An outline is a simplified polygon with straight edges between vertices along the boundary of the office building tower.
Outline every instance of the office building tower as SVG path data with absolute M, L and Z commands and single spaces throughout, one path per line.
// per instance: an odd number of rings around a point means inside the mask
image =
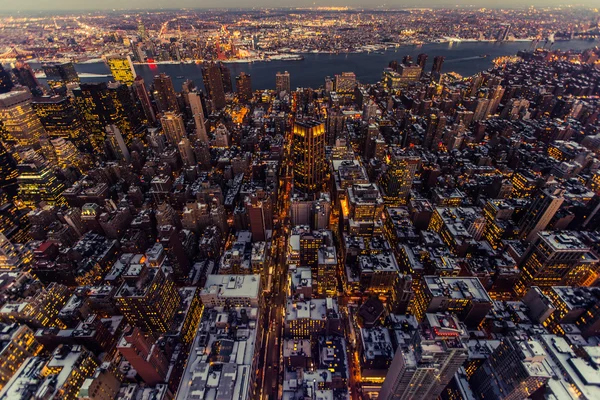
M 178 220 L 170 225 L 160 225 L 158 231 L 158 241 L 164 250 L 165 253 L 168 257 L 172 266 L 173 274 L 173 279 L 178 283 L 182 283 L 188 280 L 190 271 L 192 266 L 189 256 L 184 244 L 185 242 L 185 233 L 179 229 L 181 225 L 178 214 L 171 208 L 173 214 L 173 218 Z
M 210 147 L 216 147 L 225 148 L 229 147 L 229 138 L 230 134 L 226 127 L 222 124 L 219 124 L 213 133 L 214 137 Z
M 441 73 L 442 67 L 445 60 L 445 57 L 441 56 L 435 56 L 433 60 L 432 71 L 431 69 L 432 75 L 440 75 Z
M 196 135 L 197 139 L 204 143 L 208 143 L 209 140 L 204 118 L 204 109 L 202 104 L 202 100 L 199 93 L 194 91 L 192 91 L 187 94 L 188 101 L 190 108 L 191 113 L 195 123 Z
M 14 159 L 11 154 L 6 151 L 6 149 L 2 143 L 0 143 L 0 187 L 5 194 L 11 199 L 16 195 L 17 191 L 17 180 L 18 174 L 17 165 Z
M 596 278 L 590 280 L 590 276 L 595 277 L 598 266 L 599 260 L 579 238 L 574 232 L 566 231 L 553 232 L 547 231 L 538 232 L 536 238 L 529 246 L 519 261 L 520 275 L 515 286 L 515 292 L 519 295 L 525 295 L 531 286 L 537 286 L 543 289 L 558 285 L 581 286 L 588 285 L 594 282 Z
M 115 159 L 124 161 L 129 162 L 131 158 L 130 159 L 130 154 L 123 137 L 118 127 L 114 125 L 110 125 L 106 127 L 107 139 L 109 143 Z
M 251 75 L 241 72 L 239 76 L 236 77 L 236 88 L 238 99 L 242 102 L 249 102 L 252 98 Z
M 128 144 L 133 138 L 134 134 L 139 131 L 134 130 L 137 125 L 133 115 L 137 109 L 134 105 L 127 86 L 117 83 L 83 83 L 77 88 L 73 90 L 74 101 L 83 117 L 85 127 L 92 145 L 96 151 L 101 152 L 103 148 L 106 137 L 106 127 L 109 125 L 116 125 L 119 129 Z
M 112 400 L 116 398 L 120 388 L 121 382 L 110 362 L 103 362 L 94 372 L 90 377 L 86 378 L 81 387 L 78 394 L 79 400 Z
M 249 221 L 250 228 L 252 235 L 252 239 L 254 242 L 267 240 L 273 228 L 273 217 L 271 199 L 267 194 L 254 193 L 247 197 L 244 202 Z
M 152 334 L 143 332 L 137 327 L 132 327 L 122 337 L 116 347 L 117 349 L 135 370 L 146 384 L 152 386 L 166 381 L 169 370 L 169 361 L 168 359 Z
M 171 327 L 172 322 L 180 303 L 180 297 L 172 279 L 164 273 L 160 267 L 149 267 L 143 264 L 137 264 L 132 266 L 123 273 L 124 281 L 119 288 L 115 296 L 115 301 L 120 311 L 131 325 L 139 327 L 142 331 L 152 333 L 163 333 L 168 331 Z
M 81 115 L 70 97 L 56 96 L 48 96 L 36 97 L 32 99 L 32 107 L 35 111 L 49 137 L 60 137 L 77 141 L 85 141 L 84 127 Z
M 293 128 L 292 157 L 294 164 L 293 168 L 294 174 L 294 188 L 300 192 L 308 194 L 315 194 L 322 190 L 325 182 L 327 167 L 325 156 L 325 123 L 313 120 L 296 121 Z
M 189 139 L 184 137 L 178 144 L 178 148 L 180 156 L 184 165 L 188 167 L 196 165 L 195 157 L 191 143 Z
M 72 84 L 76 84 L 81 82 L 72 62 L 60 63 L 42 65 L 42 68 L 46 77 L 48 86 L 54 91 L 64 91 L 67 85 Z
M 225 96 L 225 92 L 221 75 L 221 69 L 216 63 L 212 62 L 202 66 L 202 74 L 204 86 L 212 103 L 213 109 L 215 110 L 219 110 L 225 107 L 226 103 Z
M 156 115 L 145 84 L 144 80 L 141 76 L 137 76 L 134 80 L 133 85 L 133 92 L 143 111 L 147 122 L 147 124 L 155 125 L 157 121 Z
M 131 59 L 128 55 L 110 55 L 106 57 L 106 62 L 109 68 L 114 79 L 118 82 L 131 86 L 137 76 L 133 65 Z
M 10 92 L 13 87 L 14 86 L 9 72 L 5 70 L 3 66 L 0 63 L 0 94 L 2 94 Z
M 546 361 L 547 355 L 541 343 L 534 339 L 526 340 L 509 336 L 504 338 L 500 344 L 489 357 L 474 373 L 470 378 L 470 384 L 474 392 L 479 394 L 480 398 L 495 400 L 521 400 L 529 397 L 546 383 L 555 374 Z
M 172 81 L 171 77 L 163 73 L 155 76 L 153 81 L 154 87 L 154 91 L 153 93 L 159 113 L 172 112 L 179 112 L 179 107 L 176 93 Z
M 385 172 L 381 175 L 380 184 L 385 196 L 384 198 L 387 204 L 406 204 L 411 191 L 412 185 L 421 162 L 420 157 L 415 153 L 409 150 L 403 149 L 398 146 L 389 146 L 387 156 L 385 160 Z
M 428 55 L 424 53 L 422 53 L 417 56 L 417 64 L 421 69 L 423 71 L 425 70 L 426 62 L 427 64 Z
M 286 92 L 287 94 L 291 93 L 291 86 L 290 75 L 288 71 L 282 72 L 284 73 L 278 72 L 276 74 L 276 91 L 278 94 L 282 92 Z
M 232 93 L 233 91 L 231 73 L 228 67 L 223 63 L 219 63 L 219 67 L 222 83 L 223 88 L 226 94 L 227 93 Z
M 19 174 L 17 178 L 18 190 L 17 197 L 23 205 L 30 208 L 34 208 L 42 201 L 49 205 L 64 205 L 65 201 L 62 195 L 64 188 L 63 183 L 59 182 L 47 161 L 38 155 L 32 156 L 32 158 L 25 160 L 17 166 Z
M 47 134 L 38 116 L 32 107 L 32 97 L 30 91 L 14 91 L 0 95 L 0 120 L 2 124 L 1 136 L 4 142 L 17 145 L 30 146 L 37 144 L 42 137 Z
M 558 190 L 552 191 L 549 189 L 545 189 L 537 196 L 533 200 L 520 222 L 519 227 L 520 232 L 519 235 L 521 238 L 531 242 L 536 239 L 538 232 L 545 230 L 548 225 L 564 201 L 563 195 L 564 191 Z
M 418 65 L 403 63 L 398 66 L 397 72 L 399 75 L 401 85 L 405 85 L 409 83 L 418 81 L 421 77 L 422 71 L 421 67 Z
M 80 168 L 81 164 L 81 158 L 79 153 L 74 145 L 69 141 L 61 137 L 57 137 L 59 138 L 51 139 L 50 141 L 56 155 L 57 165 L 61 168 L 73 167 Z
M 486 117 L 496 114 L 501 101 L 505 93 L 505 89 L 502 86 L 498 85 L 491 90 L 489 97 L 490 102 L 488 108 L 486 112 Z
M 186 132 L 182 114 L 170 112 L 165 112 L 162 116 L 160 121 L 163 128 L 164 133 L 167 139 L 171 144 L 176 145 L 186 136 Z
M 0 400 L 7 400 L 43 399 L 50 400 L 73 400 L 80 399 L 79 392 L 85 380 L 93 374 L 99 364 L 93 353 L 87 350 L 83 345 L 68 345 L 62 344 L 57 347 L 49 358 L 40 356 L 28 358 L 21 366 L 0 392 Z
M 353 92 L 357 84 L 356 76 L 354 72 L 342 72 L 342 74 L 335 74 L 335 91 L 338 93 L 349 93 Z
M 467 338 L 466 330 L 452 314 L 426 314 L 420 329 L 415 332 L 410 346 L 399 346 L 389 368 L 378 396 L 378 400 L 397 400 L 434 399 L 438 397 L 457 371 L 468 358 L 468 347 L 462 342 Z
M 1 324 L 0 337 L 2 340 L 0 351 L 0 389 L 6 384 L 28 358 L 37 356 L 43 350 L 43 346 L 34 338 L 34 333 L 27 325 L 15 324 Z
M 35 76 L 35 74 L 33 70 L 29 64 L 24 62 L 18 61 L 13 69 L 13 73 L 15 76 L 19 84 L 28 88 L 37 95 L 41 94 L 41 91 L 39 82 Z

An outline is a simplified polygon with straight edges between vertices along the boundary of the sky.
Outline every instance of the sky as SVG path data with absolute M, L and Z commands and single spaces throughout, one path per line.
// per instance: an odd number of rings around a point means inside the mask
M 11 11 L 38 11 L 99 10 L 124 9 L 146 9 L 150 10 L 165 8 L 240 8 L 263 7 L 297 7 L 320 6 L 344 6 L 373 8 L 377 7 L 392 8 L 415 7 L 440 7 L 469 6 L 499 8 L 557 5 L 579 5 L 596 6 L 600 5 L 600 0 L 462 0 L 326 0 L 189 0 L 102 0 L 98 1 L 86 0 L 0 0 L 0 13 Z

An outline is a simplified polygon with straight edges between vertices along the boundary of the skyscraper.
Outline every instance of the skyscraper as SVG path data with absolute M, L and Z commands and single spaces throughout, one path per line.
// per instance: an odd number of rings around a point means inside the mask
M 10 92 L 14 85 L 13 85 L 9 72 L 5 70 L 3 66 L 0 63 L 0 94 L 6 93 Z
M 65 201 L 62 193 L 64 189 L 64 185 L 58 181 L 56 176 L 46 161 L 41 156 L 34 153 L 31 158 L 19 164 L 17 168 L 19 173 L 17 180 L 18 186 L 18 192 L 17 197 L 25 207 L 34 208 L 42 201 L 49 205 L 64 205 Z
M 290 75 L 288 71 L 282 72 L 284 73 L 278 72 L 276 74 L 276 90 L 278 94 L 282 92 L 291 93 Z
M 218 110 L 224 108 L 226 104 L 225 97 L 225 90 L 223 86 L 223 81 L 221 75 L 221 69 L 216 63 L 212 62 L 202 66 L 202 75 L 205 88 L 212 103 L 214 109 Z
M 198 139 L 204 143 L 208 143 L 209 141 L 205 123 L 204 118 L 204 112 L 201 98 L 199 93 L 194 91 L 190 91 L 187 95 L 191 113 L 194 119 L 196 134 L 197 139 Z
M 250 228 L 252 235 L 252 241 L 265 241 L 267 238 L 267 231 L 272 230 L 272 224 L 273 218 L 271 200 L 269 196 L 262 196 L 256 193 L 254 193 L 245 199 L 245 207 L 249 216 Z
M 113 77 L 116 81 L 130 86 L 133 84 L 134 80 L 137 76 L 129 55 L 111 55 L 106 57 L 106 61 Z
M 18 83 L 23 86 L 28 87 L 32 92 L 36 93 L 41 94 L 40 85 L 36 77 L 34 72 L 29 64 L 22 62 L 18 61 L 13 69 L 13 73 L 17 79 Z
M 125 333 L 117 345 L 117 349 L 135 370 L 145 383 L 152 386 L 165 381 L 169 370 L 169 361 L 165 356 L 152 334 L 142 332 L 139 328 L 135 327 Z
M 296 121 L 293 128 L 292 158 L 294 162 L 294 188 L 299 191 L 308 194 L 315 194 L 323 189 L 327 167 L 325 156 L 325 123 L 313 120 L 306 121 Z
M 389 203 L 401 203 L 405 204 L 409 196 L 415 176 L 420 164 L 420 157 L 409 150 L 402 149 L 398 146 L 389 146 L 387 156 L 385 160 L 385 164 L 386 170 L 382 175 L 380 183 L 385 195 L 384 199 Z
M 543 231 L 538 233 L 521 258 L 519 264 L 521 273 L 515 286 L 515 292 L 519 295 L 524 295 L 531 286 L 538 286 L 543 289 L 560 285 L 583 286 L 590 275 L 595 276 L 599 259 L 591 253 L 590 248 L 582 243 L 574 232 L 564 231 L 555 232 Z
M 520 231 L 519 236 L 531 242 L 537 237 L 537 233 L 546 229 L 547 226 L 562 204 L 564 200 L 562 196 L 564 191 L 557 190 L 555 191 L 550 191 L 549 189 L 545 189 L 533 200 L 526 213 L 523 217 L 519 225 Z
M 389 368 L 379 395 L 378 400 L 436 399 L 457 371 L 468 357 L 468 347 L 461 341 L 467 337 L 466 331 L 454 316 L 445 314 L 426 314 L 420 330 L 415 333 L 411 348 L 399 346 Z
M 130 161 L 130 154 L 123 137 L 118 127 L 114 125 L 110 125 L 106 127 L 107 139 L 109 143 L 113 153 L 116 159 L 121 160 L 128 162 Z
M 445 60 L 445 57 L 441 56 L 435 56 L 433 61 L 432 70 L 431 69 L 432 75 L 438 74 L 437 75 L 441 74 L 442 67 Z
M 153 81 L 154 85 L 154 97 L 160 114 L 168 111 L 175 112 L 179 112 L 179 107 L 175 90 L 171 78 L 164 73 L 155 76 Z
M 426 63 L 427 63 L 428 55 L 424 53 L 422 53 L 417 56 L 417 63 L 420 68 L 421 66 L 422 71 L 426 70 L 425 69 Z
M 176 145 L 185 137 L 186 132 L 184 123 L 182 115 L 171 112 L 165 112 L 161 118 L 161 124 L 163 128 L 165 135 L 171 144 Z
M 225 93 L 232 93 L 233 91 L 233 87 L 232 82 L 231 73 L 228 67 L 223 63 L 218 63 L 219 66 L 222 83 Z
M 166 275 L 160 267 L 149 267 L 141 264 L 140 267 L 131 269 L 124 273 L 124 281 L 119 288 L 115 296 L 116 305 L 130 324 L 138 327 L 145 332 L 154 333 L 163 333 L 169 330 L 180 303 L 180 297 L 171 277 Z
M 7 152 L 3 144 L 0 142 L 0 187 L 8 196 L 10 199 L 16 195 L 17 187 L 16 185 L 17 181 L 18 172 L 16 166 L 15 160 L 13 159 L 12 155 Z
M 133 137 L 135 124 L 132 120 L 136 108 L 132 103 L 130 94 L 127 86 L 117 83 L 83 83 L 77 88 L 73 90 L 74 99 L 83 117 L 93 147 L 98 151 L 102 150 L 106 136 L 106 126 L 111 125 L 116 125 L 127 142 L 131 141 Z
M 518 400 L 527 398 L 546 383 L 555 373 L 545 361 L 547 355 L 542 346 L 537 340 L 522 340 L 518 338 L 509 336 L 504 338 L 500 344 L 483 364 L 471 376 L 470 383 L 474 391 L 487 400 Z
M 156 116 L 143 78 L 141 76 L 137 76 L 134 80 L 133 85 L 133 91 L 135 96 L 140 104 L 146 118 L 148 124 L 153 124 L 154 126 L 157 122 Z
M 50 137 L 60 137 L 77 141 L 83 141 L 87 140 L 84 133 L 84 127 L 81 114 L 74 104 L 71 98 L 56 95 L 54 96 L 45 96 L 32 98 L 32 106 L 39 118 L 45 130 Z
M 42 68 L 46 77 L 48 85 L 53 91 L 63 91 L 67 84 L 76 83 L 81 82 L 72 62 L 68 62 L 66 63 L 62 63 L 46 64 L 42 66 Z
M 178 148 L 180 156 L 185 166 L 192 166 L 196 165 L 194 153 L 189 139 L 184 137 L 178 144 Z
M 251 77 L 250 75 L 245 73 L 246 72 L 241 72 L 239 76 L 236 77 L 236 88 L 238 99 L 242 102 L 248 102 L 252 98 Z
M 41 137 L 45 136 L 46 132 L 31 104 L 32 98 L 30 91 L 14 91 L 0 95 L 0 120 L 3 124 L 2 138 L 4 142 L 26 146 L 31 146 L 38 143 Z
M 354 72 L 342 72 L 342 74 L 335 74 L 335 91 L 339 93 L 349 93 L 353 91 L 357 84 L 356 80 L 356 76 Z

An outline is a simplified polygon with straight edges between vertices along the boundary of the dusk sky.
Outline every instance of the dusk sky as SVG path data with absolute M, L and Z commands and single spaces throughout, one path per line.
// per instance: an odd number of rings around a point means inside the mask
M 222 8 L 276 7 L 340 6 L 361 7 L 373 8 L 378 7 L 400 8 L 405 7 L 427 7 L 431 6 L 440 7 L 466 6 L 487 7 L 517 7 L 557 5 L 584 5 L 591 6 L 600 4 L 599 0 L 507 0 L 500 2 L 493 0 L 423 0 L 391 1 L 339 0 L 312 1 L 308 0 L 255 0 L 251 1 L 229 0 L 173 0 L 169 1 L 161 0 L 106 0 L 102 1 L 78 0 L 25 0 L 21 1 L 9 0 L 0 0 L 0 12 L 12 10 L 24 11 L 73 10 L 120 9 L 203 8 L 217 7 Z

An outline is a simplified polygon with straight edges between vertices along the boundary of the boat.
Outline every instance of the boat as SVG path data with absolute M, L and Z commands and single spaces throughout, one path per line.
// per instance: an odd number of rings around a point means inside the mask
M 186 77 L 182 76 L 176 76 L 177 79 L 183 79 Z

